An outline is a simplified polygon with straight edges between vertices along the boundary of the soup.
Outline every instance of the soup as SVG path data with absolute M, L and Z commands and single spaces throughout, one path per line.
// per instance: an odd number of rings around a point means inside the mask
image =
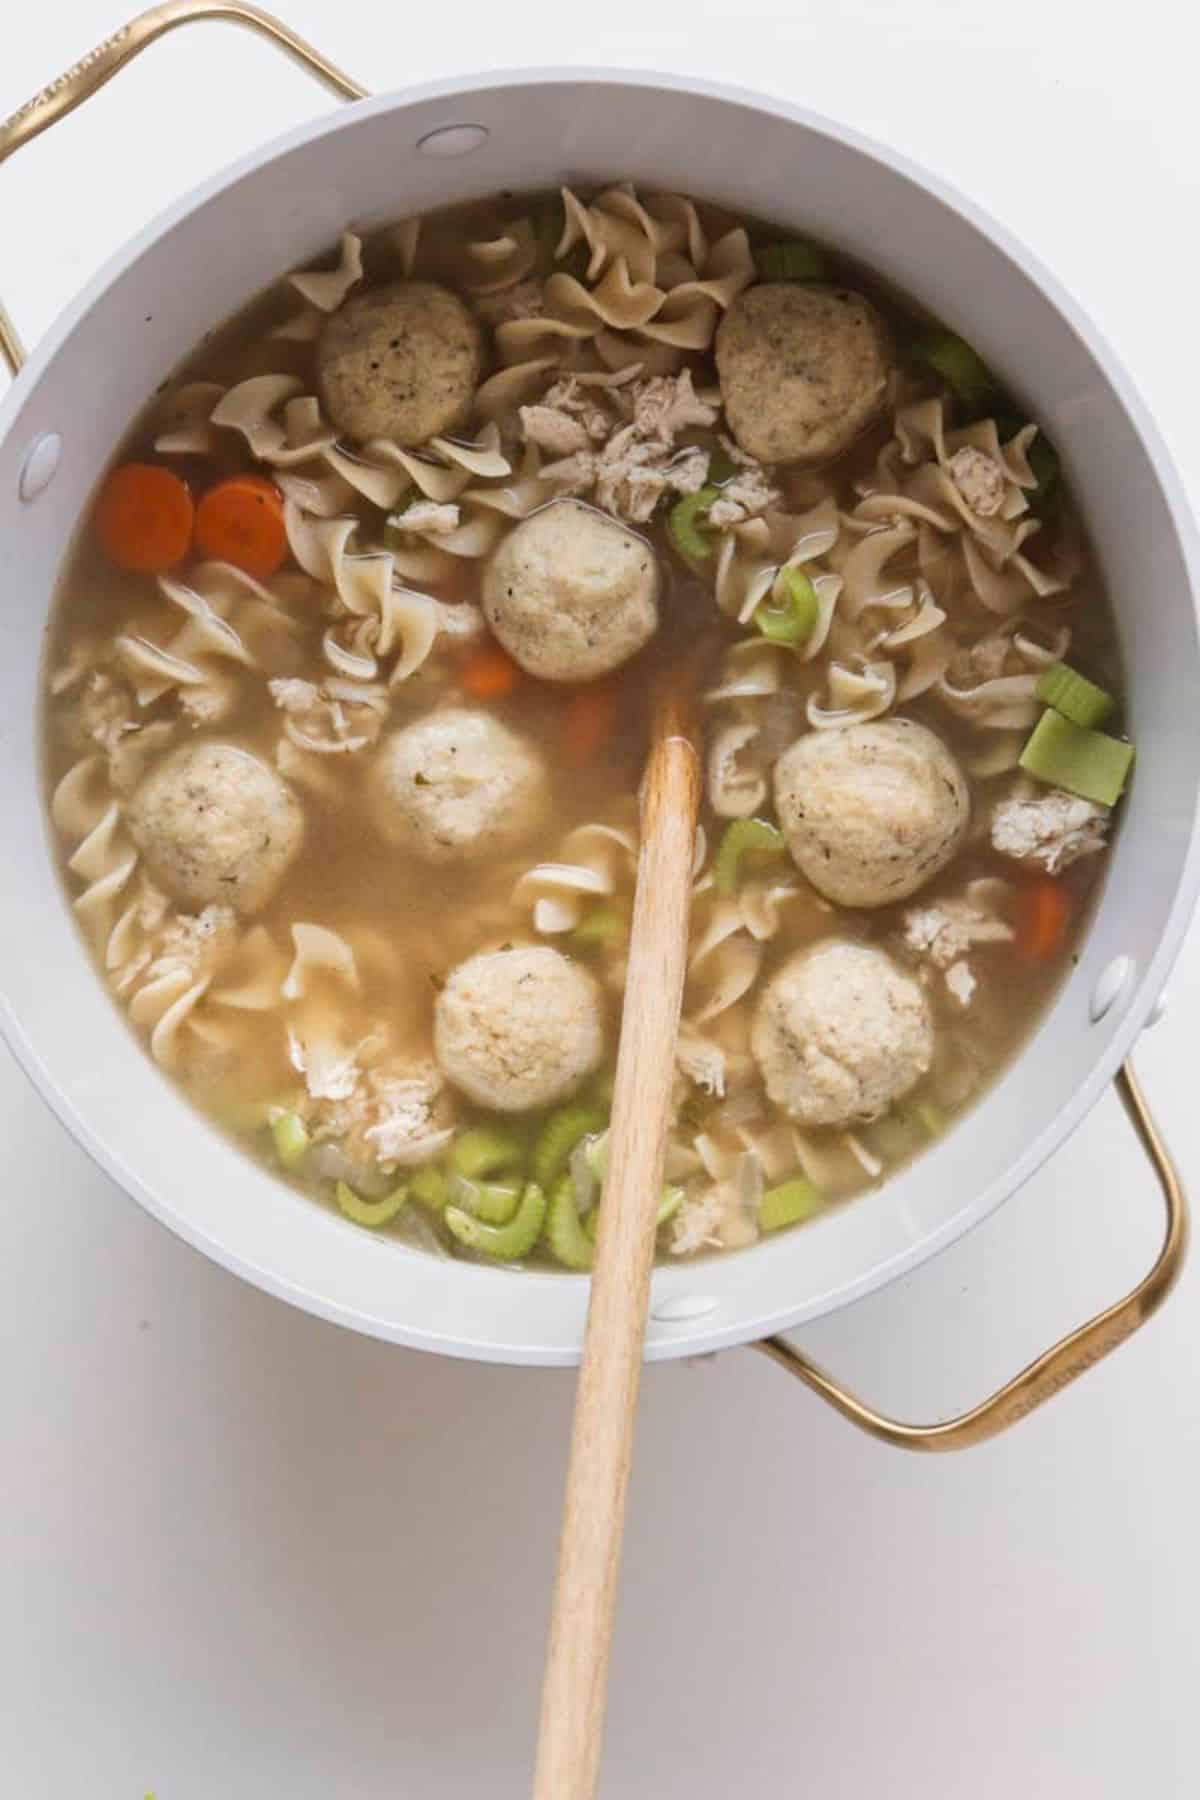
M 156 1061 L 211 1120 L 307 1194 L 367 1228 L 442 1254 L 586 1270 L 603 1195 L 607 1126 L 637 850 L 636 796 L 654 693 L 681 655 L 699 659 L 706 784 L 658 1249 L 667 1260 L 737 1248 L 847 1201 L 946 1132 L 1021 1045 L 1069 964 L 1134 753 L 1113 728 L 1120 665 L 1101 582 L 1052 448 L 966 344 L 836 253 L 684 197 L 614 187 L 593 195 L 506 195 L 341 242 L 321 268 L 292 274 L 206 343 L 150 403 L 113 460 L 64 572 L 44 670 L 48 811 L 68 893 L 101 977 Z

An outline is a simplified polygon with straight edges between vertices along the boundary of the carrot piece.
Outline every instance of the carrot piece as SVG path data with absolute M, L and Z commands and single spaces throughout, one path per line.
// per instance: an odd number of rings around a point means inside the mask
M 277 571 L 288 553 L 282 495 L 272 482 L 262 476 L 245 473 L 218 482 L 201 497 L 196 510 L 195 541 L 202 555 L 229 563 L 261 581 Z
M 463 665 L 460 672 L 460 683 L 466 693 L 479 700 L 494 700 L 507 697 L 514 691 L 520 679 L 520 670 L 514 660 L 497 644 L 487 644 L 474 652 Z
M 118 466 L 107 477 L 94 510 L 94 527 L 102 548 L 112 563 L 128 572 L 154 574 L 164 572 L 182 560 L 191 545 L 194 522 L 194 507 L 189 489 L 180 477 L 161 465 L 132 462 Z
M 613 735 L 616 727 L 619 703 L 619 693 L 616 684 L 610 681 L 600 681 L 579 689 L 571 697 L 564 708 L 561 724 L 561 740 L 564 753 L 569 760 L 579 765 L 586 764 L 593 759 Z
M 1018 892 L 1015 910 L 1015 947 L 1019 955 L 1030 961 L 1043 962 L 1051 960 L 1063 946 L 1072 913 L 1072 896 L 1062 881 L 1048 875 L 1025 883 Z

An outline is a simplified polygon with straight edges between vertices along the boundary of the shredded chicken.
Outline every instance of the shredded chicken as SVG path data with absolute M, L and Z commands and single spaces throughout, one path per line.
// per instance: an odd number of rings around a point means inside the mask
M 79 732 L 84 740 L 92 742 L 110 755 L 122 736 L 137 729 L 136 710 L 133 694 L 125 683 L 104 670 L 96 670 L 87 677 L 80 692 L 77 715 Z
M 657 376 L 638 381 L 633 388 L 633 423 L 641 437 L 672 445 L 680 431 L 692 426 L 709 427 L 716 421 L 720 405 L 696 395 L 691 370 L 686 368 L 674 376 Z
M 347 1090 L 320 1096 L 333 1102 L 319 1113 L 318 1131 L 323 1139 L 336 1139 L 350 1164 L 373 1166 L 386 1172 L 427 1162 L 445 1148 L 452 1134 L 450 1103 L 444 1081 L 433 1063 L 363 1070 L 351 1059 L 353 1078 L 347 1088 L 344 1077 L 336 1085 Z M 311 1054 L 306 1076 L 313 1093 Z
M 954 999 L 964 1008 L 969 1005 L 977 985 L 976 979 L 966 961 L 960 960 L 952 964 L 945 972 L 945 984 Z
M 597 399 L 595 389 L 585 384 L 581 378 L 568 375 L 555 382 L 543 397 L 543 406 L 579 419 L 589 439 L 598 442 L 605 440 L 613 430 L 615 421 L 614 414 Z
M 999 513 L 1005 502 L 1006 480 L 1005 472 L 994 458 L 975 447 L 965 446 L 954 453 L 947 465 L 948 471 L 959 493 L 971 511 L 981 518 L 991 517 Z
M 231 907 L 211 904 L 195 915 L 176 913 L 160 930 L 147 971 L 147 979 L 157 979 L 173 974 L 187 974 L 191 981 L 198 981 L 211 974 L 232 948 L 238 934 L 236 917 Z
M 323 754 L 355 753 L 372 744 L 378 737 L 386 716 L 386 699 L 373 689 L 364 689 L 361 697 L 349 698 L 340 692 L 333 693 L 328 686 L 293 677 L 271 679 L 267 685 L 272 697 L 285 716 L 284 730 L 288 738 L 299 748 Z
M 524 438 L 556 457 L 566 457 L 587 449 L 590 441 L 587 430 L 579 418 L 556 407 L 541 404 L 520 407 L 520 418 Z
M 684 1026 L 679 1033 L 676 1054 L 678 1068 L 688 1081 L 711 1096 L 724 1098 L 726 1086 L 726 1056 L 720 1046 L 705 1038 L 691 1035 Z
M 222 722 L 236 707 L 238 695 L 237 680 L 228 676 L 214 674 L 201 684 L 178 689 L 179 706 L 186 720 L 195 727 Z
M 394 517 L 399 529 L 412 532 L 445 535 L 458 529 L 460 522 L 460 508 L 454 503 L 439 503 L 429 500 L 420 500 L 412 502 Z
M 947 970 L 976 944 L 1010 941 L 1013 936 L 1012 928 L 1003 920 L 966 900 L 946 899 L 928 907 L 911 908 L 904 914 L 904 942 L 909 949 L 928 958 L 938 969 Z
M 1095 854 L 1104 848 L 1111 810 L 1055 788 L 1039 795 L 1023 784 L 993 808 L 990 839 L 997 852 L 1017 860 L 1029 861 L 1053 874 L 1086 855 Z
M 691 1255 L 704 1248 L 721 1248 L 720 1229 L 726 1206 L 726 1197 L 719 1185 L 714 1184 L 684 1199 L 672 1222 L 670 1249 L 673 1254 L 679 1256 Z
M 780 492 L 773 487 L 764 469 L 759 465 L 750 463 L 722 487 L 719 498 L 714 502 L 709 512 L 709 524 L 716 529 L 730 528 L 762 513 L 780 502 Z

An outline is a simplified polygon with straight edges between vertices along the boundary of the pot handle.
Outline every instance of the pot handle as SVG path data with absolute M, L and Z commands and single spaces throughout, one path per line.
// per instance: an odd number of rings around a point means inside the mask
M 926 1425 L 898 1421 L 877 1412 L 839 1384 L 781 1335 L 751 1345 L 798 1379 L 859 1429 L 897 1448 L 928 1453 L 964 1449 L 998 1435 L 1073 1382 L 1138 1330 L 1166 1299 L 1182 1271 L 1188 1241 L 1188 1219 L 1185 1195 L 1176 1169 L 1148 1109 L 1131 1065 L 1127 1060 L 1115 1078 L 1118 1094 L 1158 1179 L 1166 1205 L 1166 1226 L 1161 1250 L 1151 1270 L 1129 1294 L 1052 1346 L 982 1403 L 950 1420 Z
M 272 42 L 339 97 L 350 100 L 364 98 L 368 92 L 272 15 L 242 0 L 165 0 L 124 25 L 0 124 L 0 162 L 78 107 L 154 41 L 177 27 L 204 20 L 224 20 L 253 31 Z M 0 353 L 15 376 L 25 359 L 25 352 L 15 327 L 0 301 Z

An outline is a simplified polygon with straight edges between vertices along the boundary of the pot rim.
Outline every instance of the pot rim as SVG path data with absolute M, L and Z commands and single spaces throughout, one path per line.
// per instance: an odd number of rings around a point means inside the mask
M 1200 589 L 1200 539 L 1178 472 L 1139 392 L 1111 346 L 1055 275 L 1015 235 L 942 176 L 866 134 L 772 94 L 706 78 L 640 69 L 534 66 L 451 77 L 390 90 L 293 128 L 234 161 L 163 209 L 109 258 L 49 327 L 0 405 L 0 443 L 4 440 L 41 376 L 100 297 L 162 234 L 256 169 L 300 147 L 340 133 L 349 119 L 403 109 L 416 103 L 543 86 L 616 86 L 654 93 L 682 93 L 771 115 L 858 152 L 923 189 L 1008 258 L 1054 307 L 1100 369 L 1130 421 L 1161 491 L 1188 575 L 1194 606 Z M 1110 1035 L 1066 1106 L 982 1192 L 916 1241 L 837 1287 L 835 1295 L 709 1328 L 702 1317 L 682 1319 L 646 1341 L 647 1360 L 714 1351 L 772 1334 L 843 1307 L 891 1282 L 964 1236 L 1021 1186 L 1084 1119 L 1115 1074 L 1154 1009 L 1181 944 L 1200 889 L 1200 790 L 1193 800 L 1186 856 L 1164 928 Z M 42 1062 L 7 1000 L 0 994 L 0 1031 L 39 1094 L 95 1163 L 142 1207 L 188 1243 L 265 1291 L 328 1320 L 410 1347 L 469 1359 L 562 1367 L 578 1361 L 578 1348 L 468 1340 L 398 1325 L 299 1286 L 268 1264 L 244 1258 L 149 1189 L 95 1133 Z M 489 1283 L 530 1280 L 520 1272 L 478 1270 Z M 740 1264 L 775 1251 L 769 1241 L 736 1254 Z M 662 1270 L 663 1284 L 677 1292 L 684 1269 Z M 690 1284 L 703 1288 L 705 1263 L 688 1265 Z M 538 1272 L 533 1280 L 572 1280 Z

